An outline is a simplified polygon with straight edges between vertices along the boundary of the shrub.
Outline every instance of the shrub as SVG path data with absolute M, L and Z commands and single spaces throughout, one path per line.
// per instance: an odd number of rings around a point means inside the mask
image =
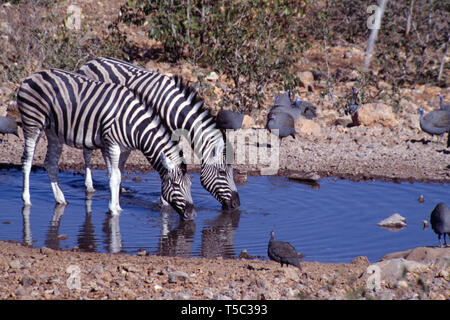
M 54 12 L 53 7 L 56 1 L 16 0 L 13 5 L 6 8 L 7 12 L 3 13 L 2 26 L 0 33 L 0 73 L 2 80 L 18 83 L 31 73 L 45 68 L 59 68 L 74 71 L 90 59 L 100 55 L 107 55 L 123 58 L 127 55 L 123 50 L 126 46 L 126 38 L 113 25 L 107 36 L 103 39 L 93 36 L 88 36 L 84 26 L 78 31 L 68 29 L 65 22 L 67 16 L 61 16 Z
M 251 101 L 260 102 L 262 92 L 270 84 L 276 83 L 281 89 L 296 87 L 298 80 L 291 68 L 296 56 L 307 46 L 307 42 L 299 36 L 300 23 L 307 1 L 279 0 L 229 1 L 199 0 L 170 1 L 139 0 L 130 2 L 122 8 L 122 21 L 142 24 L 145 16 L 149 24 L 149 37 L 159 40 L 165 48 L 160 58 L 173 62 L 182 59 L 188 59 L 196 65 L 206 66 L 226 75 L 234 81 L 234 87 L 225 98 L 235 101 L 240 105 L 247 105 Z

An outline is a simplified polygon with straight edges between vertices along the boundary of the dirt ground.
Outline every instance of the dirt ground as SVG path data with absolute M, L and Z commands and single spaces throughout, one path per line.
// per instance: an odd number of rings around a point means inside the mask
M 373 275 L 366 269 L 371 265 L 365 257 L 356 257 L 351 263 L 337 264 L 302 262 L 302 271 L 292 267 L 283 267 L 272 261 L 241 259 L 224 259 L 188 258 L 57 251 L 47 248 L 33 248 L 21 244 L 0 241 L 0 299 L 259 299 L 450 299 L 449 248 L 416 248 L 414 259 L 406 253 L 392 256 L 392 260 L 403 258 L 421 263 L 420 268 L 402 269 L 401 276 L 391 277 L 386 273 L 380 278 L 380 285 L 373 289 L 369 278 Z M 428 105 L 440 92 L 448 101 L 450 90 L 422 85 L 404 89 L 402 94 L 412 99 L 401 101 L 403 111 L 356 127 L 347 127 L 350 118 L 331 108 L 329 102 L 319 96 L 320 84 L 312 84 L 313 91 L 304 89 L 305 98 L 318 105 L 318 118 L 299 123 L 296 138 L 289 137 L 281 141 L 276 170 L 265 171 L 265 174 L 278 174 L 316 180 L 322 177 L 337 177 L 366 180 L 370 179 L 450 182 L 450 150 L 445 148 L 446 138 L 432 139 L 420 130 L 417 109 L 420 105 L 427 111 L 437 107 Z M 97 28 L 108 26 L 123 1 L 97 2 L 78 1 L 83 8 L 84 17 L 89 24 L 97 24 Z M 23 149 L 23 136 L 20 129 L 19 138 L 11 135 L 0 145 L 0 166 L 20 166 Z M 248 155 L 256 153 L 251 145 L 243 162 L 234 164 L 235 180 L 244 181 L 247 174 L 261 174 L 266 165 L 252 163 Z M 60 160 L 60 170 L 83 170 L 82 151 L 65 146 Z M 145 158 L 138 152 L 132 152 L 125 169 L 145 172 L 151 170 Z M 253 122 L 251 135 L 263 128 L 267 110 L 249 113 Z M 46 149 L 46 140 L 44 135 L 37 148 L 33 165 L 43 166 Z M 93 168 L 105 169 L 100 152 L 96 151 L 92 160 Z M 330 51 L 330 62 L 335 56 L 343 57 L 342 50 L 354 50 L 354 48 L 336 48 Z M 137 40 L 142 35 L 135 30 L 129 35 Z M 156 69 L 166 70 L 171 68 L 161 63 Z M 351 82 L 336 91 L 351 88 Z M 207 103 L 207 107 L 215 111 L 216 105 Z M 189 170 L 198 170 L 198 165 L 190 165 Z M 312 58 L 315 54 L 314 47 L 309 54 Z M 429 251 L 437 251 L 431 258 Z
M 191 300 L 202 299 L 227 300 L 342 299 L 450 299 L 449 248 L 418 248 L 410 252 L 397 253 L 392 261 L 402 261 L 399 257 L 419 260 L 412 267 L 408 266 L 397 275 L 393 276 L 388 268 L 380 265 L 383 269 L 377 286 L 372 285 L 370 264 L 365 257 L 356 257 L 352 262 L 345 264 L 338 264 L 311 262 L 301 262 L 302 270 L 292 267 L 283 267 L 272 261 L 240 259 L 226 259 L 188 258 L 77 252 L 73 251 L 57 251 L 47 248 L 33 248 L 18 243 L 0 242 L 0 299 L 140 299 Z

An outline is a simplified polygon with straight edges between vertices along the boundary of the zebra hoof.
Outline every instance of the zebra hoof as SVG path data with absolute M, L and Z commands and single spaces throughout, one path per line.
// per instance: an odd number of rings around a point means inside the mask
M 91 187 L 87 187 L 89 188 L 86 188 L 86 194 L 92 194 L 96 192 L 97 191 L 93 188 Z
M 113 216 L 118 216 L 122 210 L 120 206 L 116 206 L 115 208 L 111 208 L 109 209 L 109 213 Z

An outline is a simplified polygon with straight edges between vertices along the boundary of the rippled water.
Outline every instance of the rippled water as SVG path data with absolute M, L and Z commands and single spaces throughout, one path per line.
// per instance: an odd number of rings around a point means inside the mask
M 303 261 L 338 262 L 348 262 L 357 256 L 364 255 L 373 263 L 387 253 L 419 246 L 434 246 L 438 244 L 437 237 L 430 228 L 422 231 L 422 220 L 428 220 L 430 212 L 438 202 L 443 201 L 450 205 L 450 183 L 443 184 L 433 183 L 354 182 L 327 178 L 321 179 L 320 184 L 313 186 L 294 182 L 282 177 L 267 176 L 255 177 L 249 176 L 247 184 L 238 186 L 241 200 L 241 208 L 233 213 L 222 213 L 218 202 L 201 187 L 198 174 L 194 174 L 192 193 L 197 215 L 195 221 L 180 222 L 177 214 L 171 210 L 164 212 L 158 207 L 160 184 L 159 176 L 154 173 L 142 175 L 132 174 L 127 176 L 124 185 L 131 192 L 121 195 L 122 214 L 116 219 L 107 214 L 109 191 L 105 171 L 94 171 L 94 185 L 98 191 L 90 199 L 86 199 L 84 191 L 84 176 L 69 172 L 60 172 L 60 181 L 69 205 L 65 207 L 55 205 L 46 171 L 39 169 L 31 173 L 31 208 L 23 210 L 21 197 L 22 175 L 18 169 L 0 170 L 0 240 L 14 240 L 28 243 L 36 247 L 48 246 L 53 248 L 70 249 L 76 246 L 83 250 L 102 252 L 120 252 L 134 254 L 142 249 L 151 254 L 187 256 L 222 257 L 236 257 L 245 248 L 248 254 L 267 259 L 267 246 L 270 230 L 275 230 L 276 239 L 291 242 L 304 256 Z M 408 225 L 402 230 L 394 232 L 378 227 L 376 223 L 396 212 L 405 217 Z M 416 200 L 422 193 L 426 199 L 423 204 Z

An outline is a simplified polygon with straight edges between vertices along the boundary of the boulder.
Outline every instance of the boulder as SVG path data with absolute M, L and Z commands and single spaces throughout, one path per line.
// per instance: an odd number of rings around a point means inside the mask
M 244 117 L 242 123 L 242 129 L 250 129 L 254 127 L 255 125 L 255 121 L 252 117 L 248 115 L 244 115 Z
M 398 126 L 398 122 L 390 106 L 380 103 L 369 103 L 361 106 L 358 112 L 359 120 L 363 126 L 369 126 L 380 125 L 384 127 L 391 128 Z
M 301 118 L 296 120 L 294 124 L 296 133 L 302 135 L 311 135 L 317 137 L 318 137 L 322 136 L 322 131 L 320 125 L 313 121 L 313 120 Z
M 403 251 L 390 253 L 381 258 L 380 261 L 383 261 L 393 259 L 397 259 L 401 258 L 415 261 L 420 262 L 426 261 L 427 262 L 433 261 L 434 262 L 438 260 L 450 262 L 450 251 L 448 248 L 432 247 L 419 247 Z
M 312 72 L 308 71 L 303 71 L 305 72 L 299 72 L 297 75 L 301 83 L 306 88 L 314 83 L 314 76 Z

